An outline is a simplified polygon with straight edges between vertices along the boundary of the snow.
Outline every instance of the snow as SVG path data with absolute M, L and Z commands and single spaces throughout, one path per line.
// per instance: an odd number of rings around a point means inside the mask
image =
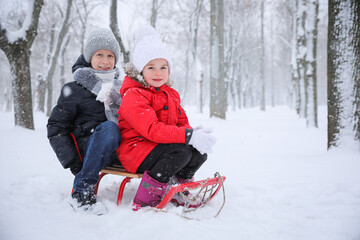
M 8 39 L 11 44 L 21 38 L 25 39 L 26 35 L 26 32 L 29 28 L 31 24 L 33 8 L 33 1 L 35 0 L 27 1 L 23 1 L 15 0 L 13 1 L 1 1 L 0 20 L 0 21 L 4 26 L 7 31 L 6 34 Z M 24 20 L 21 25 L 18 29 L 11 29 L 15 27 L 13 26 L 6 26 L 8 25 L 7 20 L 8 22 L 7 17 L 13 17 L 14 13 L 16 15 L 23 15 L 25 14 Z
M 225 184 L 225 205 L 218 217 L 214 218 L 222 203 L 221 193 L 204 208 L 185 215 L 198 220 L 188 220 L 179 216 L 183 214 L 181 209 L 170 205 L 166 208 L 167 212 L 156 212 L 143 209 L 135 213 L 129 208 L 140 180 L 134 180 L 126 187 L 122 205 L 116 207 L 116 197 L 121 178 L 117 176 L 105 176 L 100 185 L 98 197 L 108 208 L 109 214 L 101 216 L 74 212 L 67 202 L 71 190 L 73 178 L 69 170 L 63 170 L 51 148 L 46 137 L 46 117 L 41 113 L 35 113 L 35 132 L 14 126 L 12 113 L 0 113 L 0 190 L 2 194 L 0 201 L 0 239 L 12 240 L 33 239 L 71 240 L 76 239 L 128 239 L 254 239 L 295 240 L 299 239 L 334 240 L 360 239 L 360 155 L 359 146 L 350 141 L 339 148 L 327 151 L 326 107 L 319 107 L 319 128 L 306 128 L 305 119 L 299 119 L 294 111 L 284 107 L 268 108 L 265 112 L 258 109 L 249 109 L 227 112 L 227 120 L 209 119 L 208 109 L 204 114 L 197 113 L 195 108 L 186 108 L 192 124 L 213 128 L 218 141 L 208 160 L 196 175 L 197 179 L 205 178 L 217 172 L 227 177 Z

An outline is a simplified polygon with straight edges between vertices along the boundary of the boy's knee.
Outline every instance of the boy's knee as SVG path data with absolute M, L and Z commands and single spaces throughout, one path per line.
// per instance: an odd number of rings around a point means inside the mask
M 111 121 L 106 121 L 102 123 L 101 124 L 101 130 L 104 131 L 108 132 L 109 133 L 118 134 L 118 135 L 120 134 L 120 130 L 117 124 Z
M 111 121 L 106 121 L 102 123 L 101 124 L 102 128 L 106 129 L 107 130 L 119 130 L 119 128 L 117 124 Z
M 101 122 L 100 129 L 98 130 L 102 131 L 108 141 L 114 141 L 112 142 L 120 143 L 121 139 L 120 130 L 117 124 L 111 121 L 106 121 L 102 123 Z

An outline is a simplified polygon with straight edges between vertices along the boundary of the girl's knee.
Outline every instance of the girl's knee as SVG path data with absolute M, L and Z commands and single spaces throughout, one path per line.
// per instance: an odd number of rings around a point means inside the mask
M 182 154 L 184 158 L 188 158 L 190 159 L 192 155 L 192 151 L 190 147 L 188 145 L 184 144 L 174 144 L 175 148 L 174 147 L 174 151 L 178 152 L 181 156 Z
M 208 155 L 205 153 L 206 154 L 201 154 L 198 150 L 194 149 L 192 151 L 192 158 L 196 159 L 199 162 L 204 163 L 207 159 Z

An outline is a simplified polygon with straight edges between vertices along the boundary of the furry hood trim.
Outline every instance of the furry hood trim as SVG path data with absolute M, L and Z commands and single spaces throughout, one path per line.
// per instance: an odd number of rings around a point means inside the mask
M 139 83 L 143 86 L 145 87 L 149 87 L 148 83 L 146 82 L 141 73 L 139 73 L 132 62 L 127 62 L 129 63 L 125 64 L 124 69 L 125 74 L 130 77 L 134 80 Z M 164 84 L 167 85 L 170 87 L 173 85 L 173 82 L 171 78 L 169 77 L 168 81 Z

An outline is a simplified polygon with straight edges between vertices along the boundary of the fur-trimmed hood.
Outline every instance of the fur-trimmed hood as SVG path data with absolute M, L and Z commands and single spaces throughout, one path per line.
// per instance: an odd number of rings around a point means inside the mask
M 127 62 L 129 63 L 125 64 L 124 69 L 125 74 L 131 78 L 135 81 L 139 83 L 143 86 L 145 87 L 149 87 L 149 86 L 143 77 L 141 73 L 139 73 L 132 62 Z M 171 87 L 173 83 L 172 79 L 169 77 L 168 81 L 165 84 Z

